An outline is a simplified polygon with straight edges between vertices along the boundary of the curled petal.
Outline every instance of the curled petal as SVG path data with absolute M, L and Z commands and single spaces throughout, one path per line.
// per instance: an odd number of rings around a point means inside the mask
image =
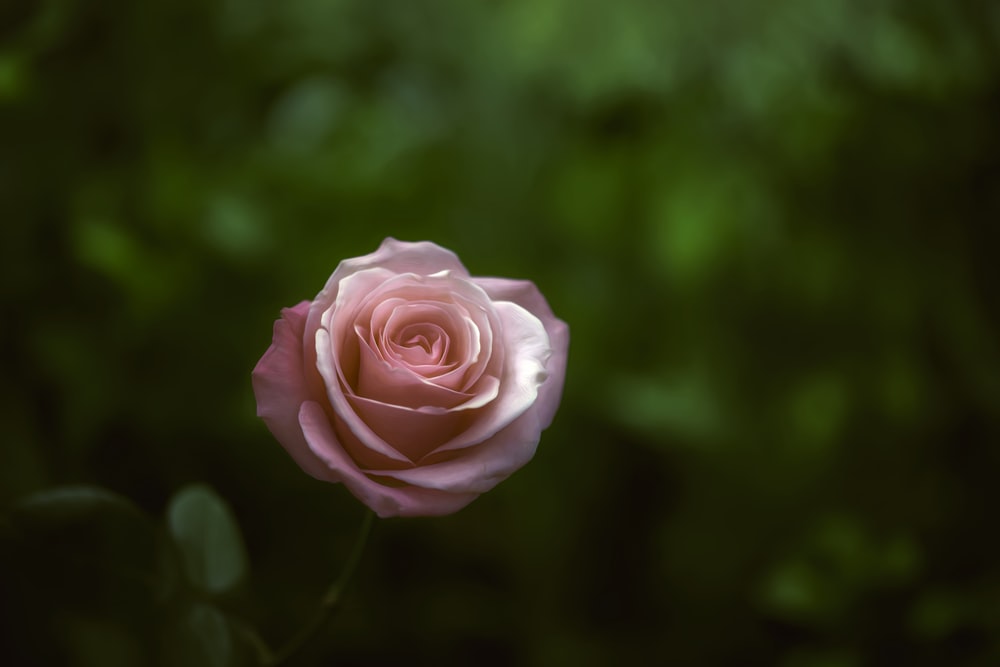
M 310 311 L 306 327 L 307 332 L 317 327 L 321 314 L 338 298 L 341 282 L 356 273 L 373 268 L 382 269 L 394 274 L 411 273 L 421 275 L 428 275 L 445 270 L 450 271 L 457 275 L 468 276 L 468 272 L 454 253 L 431 242 L 402 242 L 390 237 L 384 240 L 376 251 L 364 256 L 341 261 L 313 302 L 314 306 Z
M 535 403 L 539 388 L 547 379 L 546 362 L 552 351 L 547 333 L 540 320 L 522 307 L 512 302 L 495 302 L 494 307 L 502 327 L 502 343 L 506 357 L 497 398 L 482 409 L 468 429 L 436 449 L 435 453 L 468 447 L 479 444 L 511 423 Z
M 569 344 L 569 326 L 554 315 L 549 305 L 536 286 L 529 281 L 494 278 L 474 278 L 471 280 L 484 289 L 492 299 L 513 302 L 535 315 L 542 323 L 549 337 L 552 354 L 546 362 L 548 378 L 538 391 L 537 409 L 541 428 L 545 429 L 551 424 L 561 399 L 564 384 Z
M 369 345 L 362 343 L 359 347 L 359 364 L 357 386 L 352 393 L 359 396 L 382 402 L 414 408 L 434 406 L 449 410 L 476 397 L 473 393 L 456 391 L 445 386 L 441 386 L 411 369 L 394 365 L 379 358 Z
M 466 412 L 442 410 L 433 408 L 415 409 L 383 403 L 359 397 L 350 397 L 350 401 L 362 423 L 371 425 L 372 431 L 382 440 L 407 457 L 410 462 L 416 463 L 439 444 L 455 436 L 466 428 L 470 418 Z
M 302 434 L 310 449 L 327 467 L 335 479 L 343 483 L 353 495 L 383 518 L 393 516 L 434 516 L 450 514 L 464 507 L 478 496 L 474 493 L 453 493 L 411 486 L 393 486 L 380 483 L 358 469 L 357 465 L 346 455 L 322 407 L 314 401 L 306 401 L 301 407 L 298 416 Z
M 505 428 L 477 446 L 463 451 L 461 456 L 438 463 L 430 463 L 400 470 L 367 470 L 367 474 L 382 476 L 424 488 L 435 489 L 452 493 L 483 493 L 491 489 L 529 461 L 535 453 L 541 432 L 536 411 L 530 410 Z

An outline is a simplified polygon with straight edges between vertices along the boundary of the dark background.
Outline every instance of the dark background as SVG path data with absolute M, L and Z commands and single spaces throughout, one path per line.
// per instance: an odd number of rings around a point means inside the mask
M 303 623 L 350 548 L 364 509 L 344 489 L 316 482 L 297 469 L 256 418 L 249 373 L 267 346 L 278 310 L 315 295 L 339 260 L 371 252 L 385 236 L 434 241 L 457 252 L 473 274 L 534 279 L 572 333 L 564 404 L 529 466 L 458 514 L 446 518 L 380 521 L 344 606 L 328 631 L 301 655 L 300 665 L 580 665 L 643 664 L 835 667 L 1000 664 L 1000 335 L 1000 4 L 989 0 L 501 1 L 228 0 L 6 1 L 0 4 L 0 349 L 0 640 L 7 665 L 197 664 L 172 654 L 171 628 L 185 602 L 162 582 L 163 515 L 171 494 L 192 481 L 207 484 L 230 504 L 244 535 L 252 573 L 239 590 L 208 603 L 258 627 L 267 642 L 279 645 Z M 131 499 L 148 517 L 111 518 L 85 508 L 36 530 L 17 517 L 27 496 L 68 484 L 98 485 Z

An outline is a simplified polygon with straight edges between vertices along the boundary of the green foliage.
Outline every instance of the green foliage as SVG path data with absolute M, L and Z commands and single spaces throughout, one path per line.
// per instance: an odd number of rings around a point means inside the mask
M 167 509 L 167 523 L 170 534 L 180 551 L 185 573 L 192 584 L 210 594 L 218 594 L 230 591 L 244 579 L 248 570 L 248 562 L 239 528 L 230 509 L 211 489 L 202 485 L 196 485 L 183 488 L 173 497 Z
M 227 619 L 217 608 L 206 604 L 195 603 L 184 609 L 183 613 L 168 626 L 170 634 L 166 642 L 167 660 L 168 665 L 199 667 L 227 667 L 234 664 L 234 643 Z
M 141 511 L 127 498 L 100 487 L 84 485 L 72 485 L 50 488 L 20 499 L 14 507 L 14 519 L 18 524 L 35 525 L 57 525 L 63 522 L 88 521 L 95 517 L 100 519 L 100 515 L 115 515 L 138 519 L 142 518 Z

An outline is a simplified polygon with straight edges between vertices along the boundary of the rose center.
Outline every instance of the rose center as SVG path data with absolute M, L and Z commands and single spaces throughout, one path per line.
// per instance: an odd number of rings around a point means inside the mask
M 449 339 L 447 335 L 439 326 L 431 324 L 412 324 L 403 328 L 399 333 L 390 343 L 397 358 L 408 365 L 415 366 L 436 365 L 442 363 L 447 353 L 449 345 Z

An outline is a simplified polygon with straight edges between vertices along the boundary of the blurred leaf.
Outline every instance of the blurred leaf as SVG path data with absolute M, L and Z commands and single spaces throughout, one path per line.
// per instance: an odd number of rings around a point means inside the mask
M 279 153 L 305 157 L 321 149 L 324 142 L 342 121 L 351 101 L 347 90 L 335 79 L 322 77 L 310 77 L 296 83 L 274 104 L 269 121 L 269 139 Z
M 177 667 L 225 667 L 235 664 L 234 655 L 234 645 L 231 630 L 224 614 L 213 606 L 201 603 L 195 603 L 183 610 L 181 614 L 168 628 L 166 651 L 168 664 Z
M 908 584 L 920 569 L 920 553 L 913 541 L 901 536 L 889 537 L 872 533 L 854 516 L 836 513 L 815 521 L 787 559 L 777 565 L 765 580 L 761 591 L 763 605 L 772 613 L 802 623 L 824 623 L 844 618 L 870 593 Z
M 266 244 L 265 223 L 257 207 L 247 198 L 231 193 L 220 193 L 209 202 L 202 233 L 208 243 L 231 256 L 239 258 L 256 255 Z
M 908 620 L 911 628 L 919 636 L 931 639 L 939 639 L 953 632 L 965 619 L 968 614 L 968 602 L 957 591 L 947 590 L 928 590 L 922 594 L 911 609 Z
M 248 560 L 238 524 L 228 505 L 213 491 L 205 485 L 193 485 L 180 490 L 170 502 L 167 512 L 169 530 L 181 553 L 185 571 L 192 584 L 212 595 L 231 591 L 246 575 L 248 568 Z
M 744 166 L 734 162 L 730 155 L 718 160 L 704 154 L 688 158 L 682 170 L 672 166 L 677 173 L 672 175 L 673 186 L 649 190 L 648 206 L 651 224 L 649 249 L 659 271 L 672 282 L 685 286 L 695 285 L 710 278 L 729 264 L 737 252 L 749 247 L 752 240 L 770 236 L 773 225 L 775 203 L 768 190 L 750 165 Z
M 921 552 L 913 541 L 900 537 L 891 540 L 882 547 L 878 563 L 881 575 L 886 583 L 895 584 L 902 584 L 909 583 L 920 570 L 921 566 Z
M 556 220 L 570 237 L 581 240 L 598 247 L 608 242 L 608 231 L 620 223 L 619 217 L 623 209 L 623 195 L 625 191 L 626 175 L 620 156 L 586 150 L 564 162 L 563 167 L 557 174 L 551 187 L 551 197 Z
M 845 594 L 834 577 L 823 573 L 803 560 L 797 559 L 782 564 L 768 577 L 761 592 L 763 604 L 769 611 L 789 620 L 805 623 L 826 620 L 842 611 L 846 602 Z
M 114 280 L 127 284 L 141 274 L 138 268 L 145 265 L 147 259 L 143 250 L 134 237 L 113 221 L 92 216 L 80 220 L 75 228 L 77 235 L 75 239 L 78 256 L 83 263 L 106 274 Z
M 24 522 L 32 524 L 54 524 L 64 521 L 75 521 L 88 518 L 98 513 L 114 513 L 141 518 L 143 513 L 131 500 L 102 487 L 83 485 L 74 485 L 53 488 L 34 493 L 18 501 L 13 508 L 15 517 L 19 523 Z
M 118 641 L 118 624 L 122 633 L 141 632 L 153 615 L 155 593 L 160 575 L 156 555 L 156 535 L 153 521 L 127 498 L 98 486 L 77 485 L 50 489 L 30 495 L 11 507 L 11 538 L 0 547 L 0 566 L 18 574 L 12 595 L 29 597 L 17 604 L 17 612 L 26 614 L 24 625 L 31 625 L 31 608 L 40 604 L 50 611 L 67 610 L 84 618 L 96 612 L 109 622 L 97 629 L 93 644 L 88 643 L 89 631 L 77 636 L 70 626 L 58 633 L 64 642 L 72 644 L 78 639 L 91 648 L 84 649 L 82 645 L 71 650 L 77 653 L 91 651 L 106 638 L 109 644 L 128 644 L 128 640 Z M 100 628 L 109 628 L 107 636 L 101 633 Z M 24 639 L 29 647 L 33 640 Z
M 138 667 L 148 664 L 148 657 L 144 656 L 141 644 L 120 624 L 104 619 L 100 619 L 77 615 L 70 615 L 63 621 L 65 633 L 74 658 L 73 667 Z
M 28 84 L 29 76 L 28 69 L 23 61 L 12 55 L 0 53 L 0 102 L 15 100 L 23 94 Z
M 823 449 L 832 444 L 848 415 L 850 394 L 843 377 L 834 371 L 828 371 L 808 375 L 789 395 L 786 409 L 788 423 L 794 433 L 796 445 L 805 449 Z
M 232 641 L 228 625 L 224 616 L 216 608 L 206 605 L 194 605 L 188 614 L 187 619 L 188 628 L 208 658 L 207 664 L 217 667 L 223 667 L 229 663 L 232 653 Z
M 608 399 L 615 407 L 614 413 L 628 426 L 649 432 L 662 433 L 703 441 L 719 435 L 722 431 L 726 420 L 719 397 L 714 393 L 708 377 L 698 370 L 667 379 L 647 378 L 639 376 L 624 376 L 612 383 Z

